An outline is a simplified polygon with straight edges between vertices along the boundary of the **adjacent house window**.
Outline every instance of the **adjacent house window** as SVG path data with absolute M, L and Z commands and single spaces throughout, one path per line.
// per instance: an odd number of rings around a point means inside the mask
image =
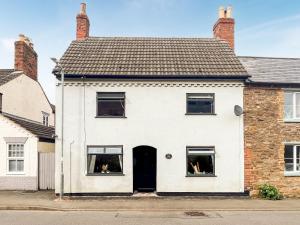
M 0 94 L 0 114 L 2 111 L 2 98 L 3 94 L 1 92 Z
M 285 119 L 290 120 L 300 120 L 300 92 L 285 92 Z
M 8 172 L 11 173 L 17 173 L 24 172 L 24 145 L 22 144 L 8 144 L 8 158 L 7 156 L 8 164 Z
M 48 126 L 49 124 L 49 114 L 44 112 L 42 112 L 43 116 L 43 124 L 44 126 Z
M 101 93 L 97 93 L 97 117 L 124 117 L 125 115 L 125 93 L 115 92 L 99 92 Z
M 114 175 L 122 174 L 123 170 L 123 151 L 122 146 L 88 146 L 87 151 L 87 168 L 88 174 L 110 175 Z
M 187 176 L 214 176 L 215 172 L 215 152 L 214 147 L 187 147 Z
M 285 172 L 287 175 L 290 174 L 295 174 L 300 175 L 300 145 L 286 145 L 285 148 L 284 156 L 285 164 Z
M 214 94 L 209 94 L 197 93 L 193 94 L 189 93 L 191 94 L 187 94 L 187 114 L 214 114 Z

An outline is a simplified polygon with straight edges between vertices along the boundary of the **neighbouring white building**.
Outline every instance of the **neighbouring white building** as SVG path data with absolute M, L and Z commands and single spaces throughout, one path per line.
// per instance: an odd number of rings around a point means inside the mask
M 32 43 L 24 35 L 20 35 L 20 39 L 15 42 L 15 69 L 0 69 L 0 190 L 36 190 L 40 188 L 39 183 L 39 178 L 48 179 L 50 183 L 54 183 L 54 176 L 51 177 L 51 173 L 45 173 L 48 178 L 38 175 L 42 165 L 39 161 L 39 153 L 44 152 L 54 152 L 54 134 L 55 108 L 50 103 L 41 86 L 38 81 L 37 68 L 37 55 L 33 48 Z M 49 163 L 48 169 L 54 173 L 54 161 Z
M 64 193 L 72 195 L 128 195 L 142 191 L 155 191 L 158 195 L 239 194 L 244 194 L 243 116 L 234 114 L 235 106 L 243 107 L 243 92 L 244 82 L 248 75 L 232 49 L 233 40 L 220 40 L 224 31 L 233 32 L 233 29 L 227 30 L 229 24 L 233 26 L 234 20 L 223 10 L 220 18 L 214 28 L 215 38 L 157 38 L 89 37 L 89 21 L 85 11 L 85 4 L 82 4 L 81 12 L 77 17 L 77 40 L 73 41 L 59 62 L 65 74 L 64 97 L 64 132 L 63 136 L 64 144 Z M 56 193 L 60 193 L 61 125 L 61 81 L 59 72 L 54 72 L 57 78 L 56 99 L 56 125 L 58 138 L 56 142 Z

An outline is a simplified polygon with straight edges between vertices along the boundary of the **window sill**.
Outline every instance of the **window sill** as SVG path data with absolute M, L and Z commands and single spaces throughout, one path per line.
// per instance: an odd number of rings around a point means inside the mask
M 287 123 L 300 123 L 300 119 L 285 119 L 284 122 Z
M 284 175 L 286 177 L 300 177 L 300 172 L 285 172 Z
M 12 176 L 17 175 L 24 176 L 26 174 L 24 173 L 16 173 L 18 172 L 14 173 L 9 172 L 5 175 L 11 176 L 12 174 Z
M 116 118 L 125 119 L 128 117 L 124 116 L 95 116 L 95 118 Z
M 121 173 L 97 173 L 93 174 L 86 174 L 86 176 L 125 176 L 125 174 Z
M 201 174 L 197 175 L 186 175 L 186 177 L 218 177 L 216 175 L 212 174 Z
M 218 114 L 214 113 L 185 113 L 185 115 L 205 115 L 203 116 L 208 115 L 215 116 Z

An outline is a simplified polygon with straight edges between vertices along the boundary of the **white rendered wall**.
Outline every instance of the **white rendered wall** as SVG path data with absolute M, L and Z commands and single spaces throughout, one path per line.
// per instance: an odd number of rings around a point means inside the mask
M 235 116 L 233 110 L 235 105 L 243 106 L 243 83 L 232 83 L 228 84 L 220 82 L 212 83 L 188 83 L 165 82 L 164 85 L 146 82 L 142 85 L 138 81 L 136 86 L 120 82 L 100 83 L 94 82 L 90 85 L 86 85 L 84 94 L 84 87 L 75 83 L 65 86 L 64 157 L 65 183 L 65 193 L 104 192 L 132 192 L 133 188 L 132 165 L 132 149 L 137 146 L 144 145 L 152 146 L 157 149 L 157 192 L 244 192 L 243 131 L 243 118 Z M 123 160 L 124 176 L 86 176 L 86 145 L 123 145 L 124 156 Z M 215 171 L 216 177 L 186 177 L 186 146 L 215 146 Z M 126 118 L 96 118 L 96 92 L 126 92 Z M 186 115 L 186 93 L 215 93 L 215 111 L 217 115 Z M 59 137 L 56 142 L 56 192 L 59 193 L 60 181 L 59 177 L 60 169 L 60 144 L 61 109 L 60 94 L 61 86 L 57 86 L 56 104 L 56 132 Z M 167 153 L 173 154 L 172 160 L 164 158 Z M 85 106 L 85 122 L 84 119 L 84 104 Z
M 42 111 L 49 114 L 49 125 L 54 126 L 55 117 L 52 111 L 52 109 L 39 83 L 25 75 L 22 75 L 1 86 L 0 87 L 0 93 L 3 93 L 2 108 L 3 112 L 9 113 L 18 116 L 28 119 L 43 123 Z
M 37 145 L 38 139 L 27 131 L 1 115 L 0 116 L 0 189 L 11 189 L 15 190 L 20 189 L 24 189 L 37 190 L 37 170 L 38 166 L 37 149 Z M 28 138 L 24 145 L 24 172 L 16 174 L 10 174 L 8 171 L 8 159 L 7 161 L 8 153 L 7 149 L 9 144 L 5 140 L 6 137 L 12 138 L 19 137 L 24 137 Z

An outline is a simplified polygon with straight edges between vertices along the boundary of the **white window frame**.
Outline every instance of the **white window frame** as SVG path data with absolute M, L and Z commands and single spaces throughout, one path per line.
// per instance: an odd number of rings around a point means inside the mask
M 42 112 L 43 118 L 43 125 L 45 126 L 49 126 L 49 114 L 44 112 Z
M 187 146 L 186 149 L 186 177 L 216 177 L 216 162 L 215 157 L 216 155 L 215 146 Z M 188 156 L 193 156 L 191 155 L 200 156 L 211 156 L 213 161 L 213 173 L 211 174 L 202 174 L 204 173 L 196 174 L 189 174 L 188 171 Z
M 293 122 L 297 121 L 295 122 L 300 122 L 300 116 L 298 117 L 297 118 L 296 111 L 296 95 L 299 95 L 300 97 L 300 91 L 286 91 L 285 94 L 290 93 L 288 94 L 292 94 L 293 109 L 292 118 L 285 118 L 284 117 L 285 121 L 289 122 L 289 121 Z M 285 108 L 285 104 L 284 102 L 284 106 Z M 285 112 L 285 109 L 284 110 Z
M 7 158 L 6 156 L 7 160 L 7 174 L 10 175 L 24 175 L 25 173 L 25 147 L 24 143 L 7 143 Z M 19 145 L 23 146 L 23 155 L 24 156 L 20 157 L 15 156 L 9 157 L 9 146 L 12 145 Z M 11 161 L 12 160 L 23 160 L 23 171 L 9 171 L 9 161 Z
M 300 167 L 298 171 L 297 169 L 297 147 L 299 147 L 300 149 L 300 144 L 285 144 L 285 148 L 287 146 L 293 146 L 293 171 L 288 171 L 284 170 L 285 177 L 286 176 L 300 176 Z M 285 157 L 284 160 L 285 162 Z

